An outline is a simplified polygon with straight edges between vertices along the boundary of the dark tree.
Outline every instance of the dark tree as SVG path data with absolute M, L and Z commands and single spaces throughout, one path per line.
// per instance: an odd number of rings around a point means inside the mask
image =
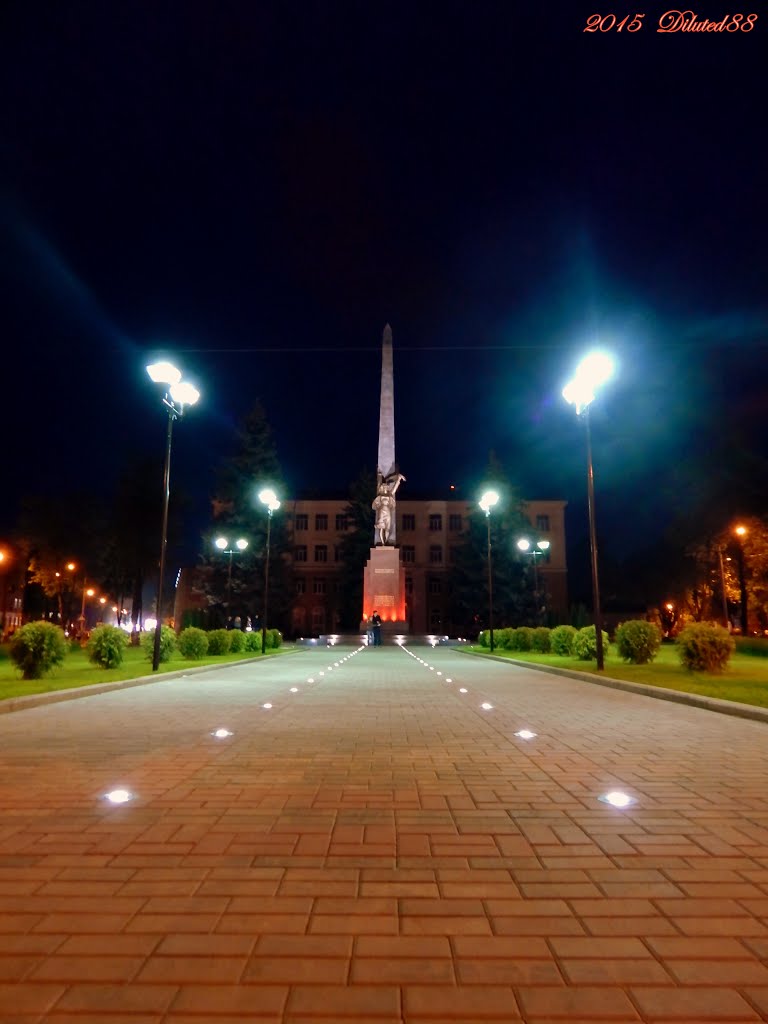
M 371 505 L 376 492 L 376 477 L 369 469 L 364 468 L 350 486 L 348 503 L 344 511 L 349 526 L 340 546 L 342 565 L 339 575 L 339 583 L 337 611 L 341 630 L 357 631 L 360 626 L 363 604 L 363 571 L 373 543 L 373 530 L 374 516 Z

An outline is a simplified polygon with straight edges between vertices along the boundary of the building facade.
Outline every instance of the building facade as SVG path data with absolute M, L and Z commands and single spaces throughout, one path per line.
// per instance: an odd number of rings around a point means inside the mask
M 406 615 L 410 633 L 417 634 L 445 632 L 448 628 L 448 574 L 475 505 L 461 500 L 402 500 L 397 501 L 396 516 L 397 543 L 405 573 Z M 339 631 L 338 613 L 342 541 L 349 527 L 345 516 L 346 500 L 312 500 L 287 501 L 284 506 L 289 534 L 295 593 L 291 609 L 290 631 L 295 636 L 313 636 Z M 532 537 L 551 542 L 537 564 L 541 590 L 546 592 L 549 610 L 564 614 L 568 608 L 564 501 L 543 500 L 524 503 L 524 511 L 531 525 Z M 373 545 L 373 516 L 370 539 Z

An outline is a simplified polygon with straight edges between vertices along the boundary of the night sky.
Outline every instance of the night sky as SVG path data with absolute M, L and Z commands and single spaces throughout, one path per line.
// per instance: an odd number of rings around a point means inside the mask
M 619 368 L 592 411 L 599 527 L 607 557 L 619 558 L 660 534 L 684 488 L 678 467 L 697 458 L 718 473 L 717 445 L 754 447 L 765 454 L 768 204 L 765 130 L 768 11 L 762 3 L 752 32 L 656 32 L 665 5 L 647 5 L 641 31 L 583 32 L 593 5 L 483 0 L 375 5 L 361 2 L 11 2 L 0 12 L 0 193 L 4 440 L 0 529 L 13 528 L 18 494 L 95 483 L 109 490 L 129 453 L 163 452 L 164 412 L 143 367 L 156 354 L 172 355 L 204 395 L 175 434 L 174 482 L 194 496 L 187 525 L 192 538 L 206 527 L 213 466 L 231 449 L 234 425 L 259 397 L 265 406 L 291 493 L 340 495 L 363 466 L 375 469 L 381 331 L 393 324 L 397 451 L 410 496 L 474 496 L 492 448 L 526 496 L 568 499 L 571 542 L 578 546 L 586 536 L 584 438 L 560 392 L 581 354 L 596 343 L 615 352 Z M 722 19 L 735 5 L 707 3 L 695 7 L 699 19 Z M 632 9 L 602 6 L 621 18 Z

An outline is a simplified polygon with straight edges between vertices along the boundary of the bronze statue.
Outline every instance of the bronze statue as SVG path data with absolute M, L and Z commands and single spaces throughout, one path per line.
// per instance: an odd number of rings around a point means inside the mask
M 401 482 L 405 480 L 405 476 L 396 470 L 385 478 L 381 472 L 377 470 L 377 494 L 371 505 L 376 514 L 375 521 L 375 546 L 388 545 L 396 503 L 395 494 Z

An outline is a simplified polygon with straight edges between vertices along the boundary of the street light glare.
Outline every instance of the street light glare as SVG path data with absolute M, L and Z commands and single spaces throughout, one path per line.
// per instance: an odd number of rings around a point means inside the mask
M 550 545 L 550 540 L 541 540 L 537 542 L 537 546 L 540 550 L 545 551 L 549 549 Z
M 604 383 L 613 375 L 614 367 L 614 360 L 608 353 L 601 351 L 593 351 L 583 358 L 576 370 L 575 377 L 587 379 L 594 388 Z
M 277 501 L 277 497 L 275 491 L 270 488 L 265 488 L 260 491 L 258 496 L 260 501 L 264 504 L 268 506 Z
M 489 490 L 484 492 L 480 500 L 479 504 L 482 510 L 488 513 L 492 507 L 493 507 L 499 502 L 499 494 L 494 490 Z
M 525 538 L 522 538 L 517 541 L 518 548 L 522 551 L 527 551 L 530 549 L 531 545 L 529 540 Z
M 735 528 L 735 533 L 740 536 L 746 535 L 747 531 L 746 526 L 740 525 Z
M 169 362 L 160 362 L 151 364 L 146 367 L 147 372 L 153 382 L 171 385 L 177 385 L 181 380 L 181 372 L 174 365 Z
M 214 542 L 216 547 L 223 551 L 227 548 L 228 544 L 227 538 L 223 537 L 218 537 Z
M 248 541 L 241 538 L 236 541 L 236 546 L 240 551 L 244 551 L 248 546 Z
M 179 382 L 172 385 L 169 390 L 172 400 L 182 405 L 192 405 L 196 404 L 200 397 L 200 393 L 193 385 L 188 382 Z

